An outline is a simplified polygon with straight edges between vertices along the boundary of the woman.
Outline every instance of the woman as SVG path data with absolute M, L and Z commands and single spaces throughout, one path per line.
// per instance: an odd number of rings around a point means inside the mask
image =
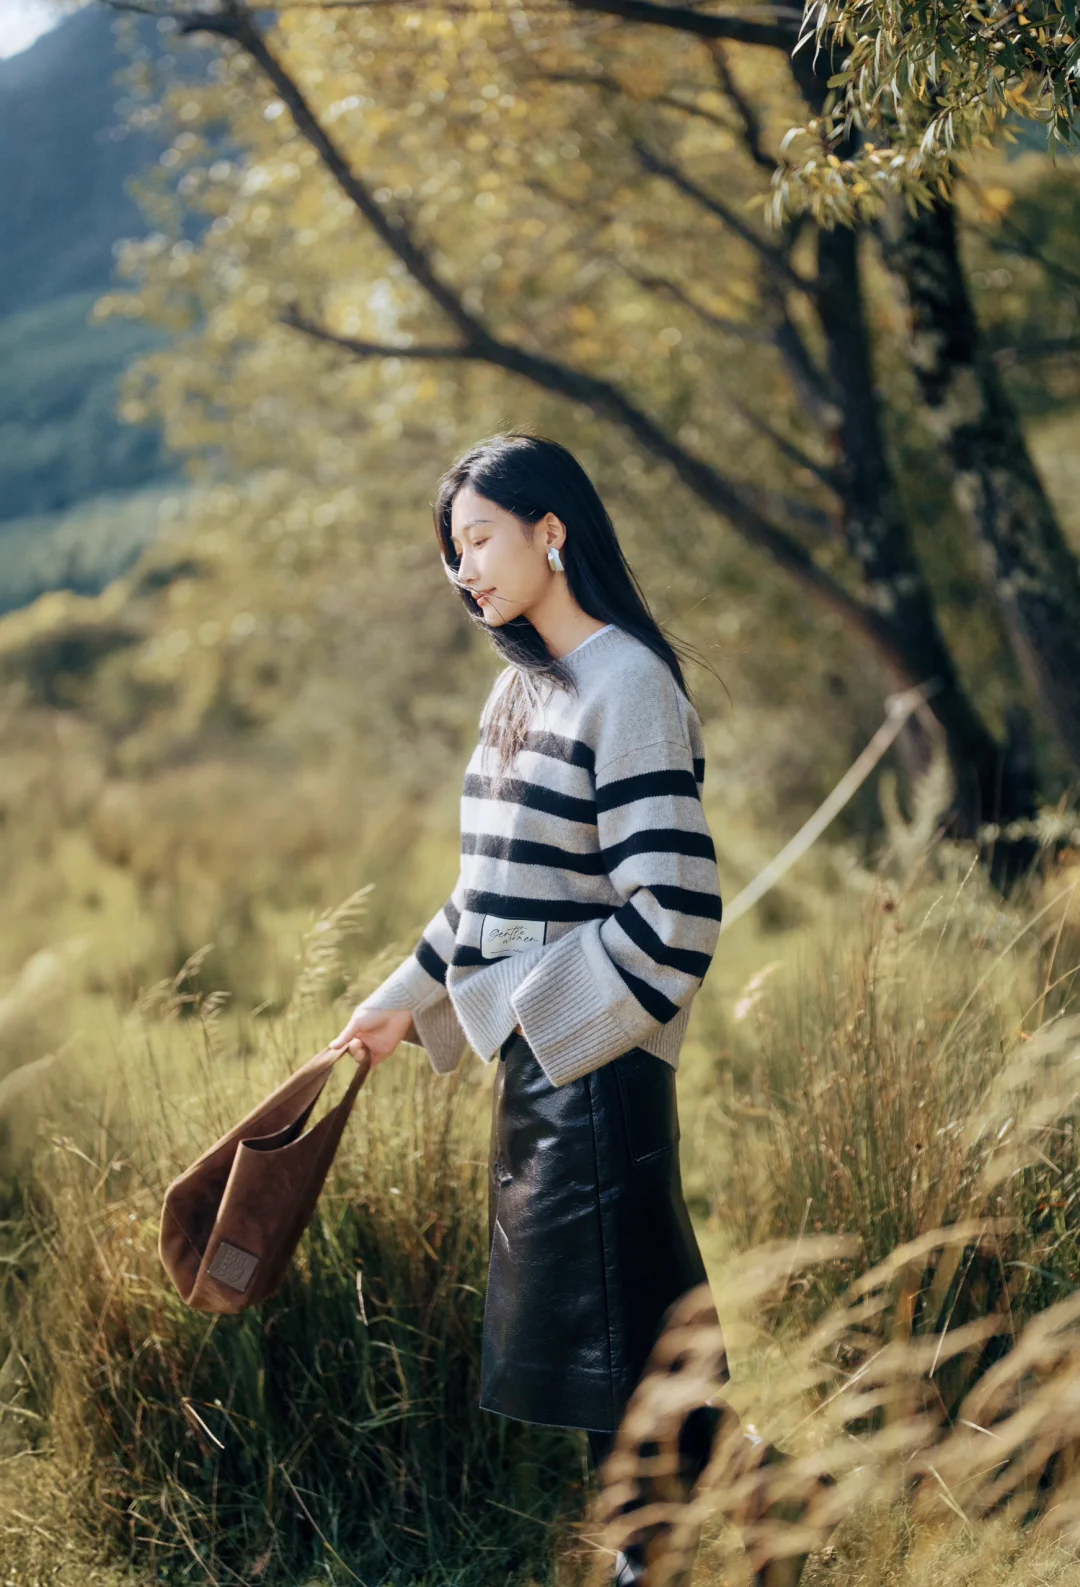
M 520 1420 L 588 1429 L 594 1461 L 603 1457 L 670 1305 L 706 1276 L 680 1187 L 675 1072 L 691 1005 L 712 959 L 722 918 L 716 856 L 700 798 L 705 768 L 701 728 L 676 656 L 643 601 L 597 492 L 572 453 L 553 441 L 511 430 L 467 451 L 440 480 L 433 514 L 446 573 L 507 664 L 496 679 L 479 720 L 482 735 L 466 769 L 461 807 L 461 870 L 451 897 L 426 927 L 414 952 L 356 1010 L 334 1043 L 381 1062 L 405 1039 L 423 1046 L 439 1074 L 456 1068 L 467 1045 L 498 1067 L 494 1088 L 489 1202 L 491 1253 L 483 1336 L 481 1407 Z M 619 1587 L 647 1580 L 641 1558 L 617 1558 Z

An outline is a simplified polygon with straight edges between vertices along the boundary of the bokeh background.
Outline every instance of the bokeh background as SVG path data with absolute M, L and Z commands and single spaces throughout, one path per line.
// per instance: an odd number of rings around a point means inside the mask
M 796 865 L 724 935 L 694 1009 L 680 1076 L 684 1176 L 747 1407 L 764 1426 L 816 1402 L 785 1379 L 783 1354 L 856 1275 L 929 1227 L 988 1207 L 979 1159 L 954 1150 L 1019 1044 L 1069 1018 L 1077 956 L 1077 722 L 1069 723 L 1068 652 L 1015 623 L 1005 587 L 1027 556 L 1065 590 L 1080 555 L 1080 170 L 1019 117 L 973 158 L 955 197 L 960 299 L 976 316 L 978 361 L 959 368 L 943 412 L 928 405 L 903 279 L 878 232 L 769 226 L 766 206 L 782 134 L 804 113 L 785 52 L 749 33 L 718 42 L 572 6 L 297 6 L 259 15 L 256 36 L 183 30 L 183 5 L 131 10 L 0 0 L 0 1295 L 0 1581 L 505 1582 L 599 1580 L 597 1556 L 572 1530 L 591 1493 L 577 1436 L 494 1424 L 475 1409 L 482 1289 L 486 1070 L 474 1057 L 444 1084 L 407 1045 L 373 1080 L 289 1286 L 259 1317 L 213 1321 L 183 1312 L 154 1251 L 162 1189 L 248 1102 L 335 1034 L 349 1008 L 408 952 L 457 877 L 459 784 L 497 657 L 445 581 L 430 520 L 434 482 L 458 451 L 507 425 L 528 425 L 571 446 L 598 485 L 655 616 L 683 644 L 706 744 L 705 802 L 729 903 L 814 812 L 881 724 L 888 697 L 946 658 L 951 679 Z M 1073 1579 L 1073 1554 L 1002 1521 L 920 1532 L 893 1499 L 860 1506 L 814 1569 L 836 1579 Z M 1008 1299 L 1016 1329 L 1076 1288 L 1075 1150 L 1070 1121 L 1009 1181 L 1015 1243 L 962 1292 L 971 1317 Z M 987 478 L 1044 537 L 995 570 L 956 433 L 1005 414 Z M 770 1305 L 744 1306 L 726 1265 L 765 1239 L 852 1234 L 857 1255 L 788 1274 Z M 966 409 L 977 370 L 1001 407 Z M 694 1579 L 722 1580 L 718 1543 Z

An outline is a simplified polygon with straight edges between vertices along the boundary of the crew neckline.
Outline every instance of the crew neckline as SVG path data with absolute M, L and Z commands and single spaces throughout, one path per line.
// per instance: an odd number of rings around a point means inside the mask
M 599 654 L 603 654 L 622 642 L 632 637 L 616 625 L 612 624 L 605 628 L 597 630 L 579 645 L 559 659 L 573 670 L 590 662 Z
M 575 655 L 592 642 L 598 639 L 606 633 L 614 629 L 615 625 L 609 622 L 589 635 L 561 659 L 566 660 Z

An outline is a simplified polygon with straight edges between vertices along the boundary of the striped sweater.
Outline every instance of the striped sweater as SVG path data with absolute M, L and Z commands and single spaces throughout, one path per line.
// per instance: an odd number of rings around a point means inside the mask
M 714 846 L 700 800 L 705 768 L 700 720 L 663 661 L 635 637 L 609 624 L 562 658 L 578 684 L 576 697 L 542 679 L 536 688 L 528 737 L 503 784 L 494 783 L 495 750 L 478 744 L 466 768 L 461 803 L 461 864 L 453 894 L 426 926 L 414 951 L 363 1003 L 363 1007 L 411 1010 L 416 1034 L 438 1073 L 455 1069 L 468 1045 L 490 1062 L 518 1023 L 547 1077 L 558 1087 L 638 1045 L 676 1066 L 694 996 L 711 962 L 720 930 L 721 900 Z M 508 666 L 495 678 L 485 712 L 512 674 Z

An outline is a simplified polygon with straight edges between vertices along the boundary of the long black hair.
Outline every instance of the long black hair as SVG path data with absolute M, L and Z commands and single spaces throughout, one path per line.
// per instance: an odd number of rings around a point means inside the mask
M 476 599 L 459 580 L 460 557 L 451 538 L 451 508 L 458 491 L 467 486 L 519 519 L 525 539 L 548 510 L 560 518 L 567 530 L 561 555 L 571 595 L 585 612 L 638 638 L 664 661 L 687 700 L 692 700 L 675 647 L 658 625 L 624 555 L 611 520 L 590 478 L 570 451 L 558 442 L 516 427 L 483 440 L 455 460 L 439 480 L 433 505 L 434 524 L 447 575 L 459 592 L 471 619 L 488 633 L 491 644 L 510 666 L 503 688 L 492 695 L 482 726 L 481 742 L 492 744 L 498 752 L 499 776 L 505 773 L 524 740 L 539 681 L 576 693 L 574 674 L 551 651 L 529 619 L 521 615 L 497 626 L 489 626 Z

